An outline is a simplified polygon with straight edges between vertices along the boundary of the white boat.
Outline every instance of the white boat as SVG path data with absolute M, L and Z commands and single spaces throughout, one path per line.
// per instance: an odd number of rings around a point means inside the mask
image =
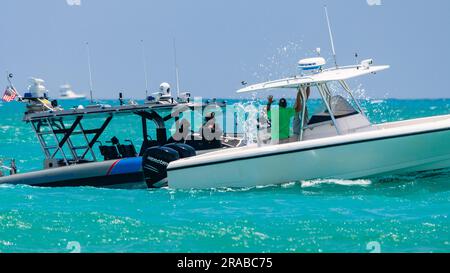
M 253 187 L 316 179 L 353 179 L 400 173 L 432 170 L 450 167 L 450 115 L 432 117 L 380 124 L 371 124 L 346 82 L 349 79 L 387 70 L 390 66 L 372 66 L 372 60 L 365 60 L 358 65 L 323 69 L 326 60 L 319 58 L 313 58 L 299 61 L 299 67 L 302 71 L 301 75 L 289 78 L 252 85 L 236 91 L 239 93 L 264 91 L 268 89 L 283 88 L 301 89 L 309 85 L 312 92 L 319 94 L 325 107 L 323 111 L 314 114 L 306 125 L 301 125 L 301 131 L 298 141 L 286 144 L 257 145 L 250 147 L 241 147 L 218 151 L 170 162 L 167 168 L 168 187 L 178 188 Z M 348 95 L 349 101 L 336 94 L 336 90 L 332 90 L 331 85 L 339 86 L 342 91 Z M 300 113 L 303 121 L 305 117 L 306 105 Z M 305 91 L 301 93 L 305 100 Z M 312 73 L 306 74 L 311 69 Z
M 86 95 L 82 94 L 78 94 L 73 91 L 71 86 L 69 84 L 65 84 L 60 86 L 60 94 L 58 99 L 63 100 L 68 100 L 81 99 L 85 99 L 86 97 Z

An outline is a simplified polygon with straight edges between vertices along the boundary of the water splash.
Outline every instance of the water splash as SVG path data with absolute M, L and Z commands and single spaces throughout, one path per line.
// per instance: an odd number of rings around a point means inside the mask
M 359 83 L 355 80 L 356 88 L 352 88 L 352 92 L 353 96 L 358 102 L 364 112 L 371 122 L 376 123 L 383 123 L 392 121 L 397 120 L 402 120 L 401 113 L 398 109 L 393 108 L 388 98 L 388 92 L 381 98 L 375 98 L 370 96 L 368 91 L 364 88 L 363 84 Z M 342 88 L 337 82 L 330 82 L 329 86 L 333 93 L 333 95 L 339 95 L 345 98 L 356 108 L 358 108 L 354 105 L 352 97 L 346 92 Z
M 275 52 L 263 59 L 266 60 L 259 64 L 257 69 L 254 69 L 255 72 L 252 74 L 256 81 L 265 81 L 291 76 L 296 74 L 296 62 L 301 56 L 303 50 L 302 45 L 303 42 L 301 40 L 298 42 L 290 41 L 283 45 L 279 46 L 275 49 Z
M 259 99 L 253 96 L 251 100 L 246 101 L 234 104 L 235 109 L 237 113 L 237 121 L 242 127 L 242 131 L 244 135 L 244 141 L 248 146 L 258 144 L 259 132 L 258 133 L 260 115 L 265 113 L 262 110 L 261 103 Z

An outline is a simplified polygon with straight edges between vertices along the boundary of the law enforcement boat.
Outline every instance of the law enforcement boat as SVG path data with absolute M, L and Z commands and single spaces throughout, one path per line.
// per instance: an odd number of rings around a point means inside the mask
M 23 120 L 30 124 L 38 140 L 45 158 L 43 170 L 26 173 L 17 173 L 17 167 L 14 160 L 0 160 L 0 184 L 27 185 L 45 187 L 71 187 L 84 186 L 118 188 L 149 188 L 167 186 L 165 170 L 160 168 L 160 164 L 166 167 L 168 162 L 209 152 L 245 145 L 240 134 L 228 134 L 220 130 L 216 121 L 218 117 L 214 118 L 214 110 L 226 109 L 226 102 L 191 101 L 190 96 L 185 94 L 182 98 L 172 98 L 169 84 L 163 83 L 160 88 L 160 96 L 148 98 L 145 104 L 125 104 L 121 94 L 119 98 L 120 105 L 116 106 L 101 104 L 93 104 L 66 109 L 59 106 L 57 101 L 49 99 L 41 80 L 33 79 L 28 91 L 19 99 L 27 105 Z M 105 130 L 111 126 L 111 121 L 123 117 L 140 119 L 141 127 L 140 143 L 134 144 L 139 140 L 133 140 L 126 136 L 115 136 L 110 139 L 102 139 Z M 208 121 L 200 128 L 201 132 L 193 131 L 194 112 L 205 113 Z M 215 137 L 210 139 L 204 131 L 209 129 Z M 223 123 L 226 124 L 226 115 L 223 115 Z M 170 132 L 173 127 L 175 132 Z

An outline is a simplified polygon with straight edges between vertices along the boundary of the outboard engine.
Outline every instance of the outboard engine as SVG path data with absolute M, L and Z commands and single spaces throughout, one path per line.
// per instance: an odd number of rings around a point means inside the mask
M 142 156 L 143 160 L 142 160 L 144 176 L 146 183 L 149 188 L 158 188 L 162 187 L 167 186 L 167 168 L 170 162 L 183 158 L 191 157 L 196 155 L 196 152 L 194 148 L 186 144 L 176 143 L 172 143 L 161 147 L 152 147 L 147 149 Z
M 143 166 L 144 178 L 149 188 L 159 188 L 167 185 L 167 168 L 169 163 L 176 160 L 181 159 L 177 151 L 171 148 L 167 147 L 152 147 L 147 149 L 144 153 L 142 162 Z
M 180 158 L 186 158 L 191 157 L 196 155 L 196 153 L 195 149 L 191 146 L 186 144 L 178 143 L 170 143 L 172 144 L 168 144 L 164 145 L 164 147 L 168 147 L 173 149 L 179 153 Z

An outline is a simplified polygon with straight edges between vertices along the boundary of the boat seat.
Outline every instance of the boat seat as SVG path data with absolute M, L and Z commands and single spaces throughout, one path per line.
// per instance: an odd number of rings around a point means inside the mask
M 121 158 L 121 157 L 118 152 L 116 146 L 110 146 L 103 145 L 99 146 L 100 151 L 105 160 L 112 160 Z
M 327 113 L 319 114 L 317 114 L 312 116 L 310 120 L 308 121 L 308 125 L 313 125 L 324 122 L 331 121 L 332 121 L 331 116 Z M 354 112 L 346 114 L 340 115 L 335 115 L 335 119 L 338 119 L 355 115 L 359 114 L 359 112 L 355 111 Z
M 222 143 L 221 140 L 215 139 L 210 141 L 203 138 L 197 139 L 194 137 L 194 138 L 185 140 L 185 144 L 186 144 L 192 147 L 196 150 L 205 150 L 221 148 L 222 147 Z
M 331 97 L 330 103 L 331 111 L 333 112 L 335 119 L 338 119 L 350 116 L 359 114 L 347 100 L 340 95 Z M 325 122 L 332 121 L 332 119 L 329 113 L 328 109 L 324 108 L 323 111 L 312 116 L 308 123 L 309 126 Z
M 135 148 L 133 144 L 128 145 L 120 144 L 118 145 L 117 146 L 118 150 L 122 157 L 123 158 L 136 157 L 137 155 L 136 149 Z

